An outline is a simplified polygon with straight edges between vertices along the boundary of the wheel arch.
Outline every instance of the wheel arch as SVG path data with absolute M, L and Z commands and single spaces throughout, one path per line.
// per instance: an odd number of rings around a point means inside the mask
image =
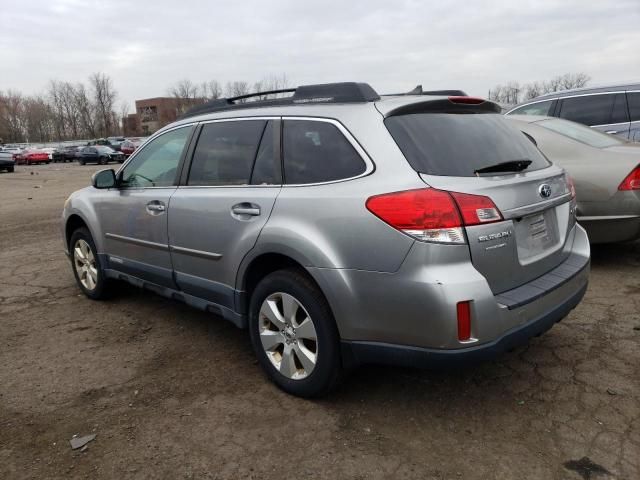
M 301 272 L 310 279 L 322 294 L 328 304 L 335 322 L 335 310 L 332 305 L 332 301 L 327 294 L 327 289 L 323 287 L 321 278 L 314 274 L 313 270 L 306 267 L 308 260 L 302 255 L 295 251 L 285 251 L 278 249 L 264 250 L 245 257 L 239 268 L 236 283 L 236 311 L 248 316 L 248 310 L 251 294 L 261 279 L 273 272 L 285 269 L 295 269 Z

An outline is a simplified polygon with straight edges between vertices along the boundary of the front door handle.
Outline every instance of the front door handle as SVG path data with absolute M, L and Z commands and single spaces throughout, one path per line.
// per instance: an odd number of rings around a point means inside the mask
M 608 130 L 610 131 L 605 131 L 605 133 L 610 134 L 614 134 L 619 133 L 615 130 Z
M 147 202 L 146 208 L 149 214 L 156 215 L 166 212 L 166 208 L 165 204 L 159 201 L 153 201 L 148 203 Z
M 258 216 L 261 214 L 260 207 L 257 205 L 244 202 L 246 203 L 242 203 L 234 205 L 231 210 L 233 214 L 238 215 Z

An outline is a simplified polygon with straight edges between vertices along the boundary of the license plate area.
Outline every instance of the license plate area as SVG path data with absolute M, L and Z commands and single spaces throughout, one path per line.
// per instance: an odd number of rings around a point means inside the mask
M 548 210 L 524 217 L 514 222 L 517 244 L 518 257 L 521 263 L 529 263 L 538 259 L 548 253 L 552 252 L 559 242 L 558 227 L 555 209 L 548 209 Z

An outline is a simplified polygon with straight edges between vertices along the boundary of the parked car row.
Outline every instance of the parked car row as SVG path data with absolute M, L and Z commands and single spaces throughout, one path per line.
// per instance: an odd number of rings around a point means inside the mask
M 47 164 L 53 162 L 69 162 L 76 161 L 82 165 L 89 163 L 105 164 L 111 162 L 117 162 L 121 163 L 144 142 L 145 137 L 137 137 L 126 139 L 122 137 L 109 137 L 88 142 L 83 145 L 67 145 L 56 147 L 34 147 L 22 145 L 18 146 L 14 145 L 0 146 L 0 170 L 14 171 L 15 165 L 24 165 Z

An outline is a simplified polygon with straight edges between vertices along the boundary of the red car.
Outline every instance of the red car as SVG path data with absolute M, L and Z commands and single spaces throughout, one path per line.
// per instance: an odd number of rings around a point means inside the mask
M 145 139 L 128 139 L 121 143 L 120 147 L 120 151 L 128 157 L 130 155 L 140 146 Z
M 29 165 L 39 163 L 45 163 L 47 164 L 51 162 L 50 158 L 48 153 L 37 150 L 27 150 L 22 151 L 21 153 L 15 155 L 16 164 L 22 164 Z

